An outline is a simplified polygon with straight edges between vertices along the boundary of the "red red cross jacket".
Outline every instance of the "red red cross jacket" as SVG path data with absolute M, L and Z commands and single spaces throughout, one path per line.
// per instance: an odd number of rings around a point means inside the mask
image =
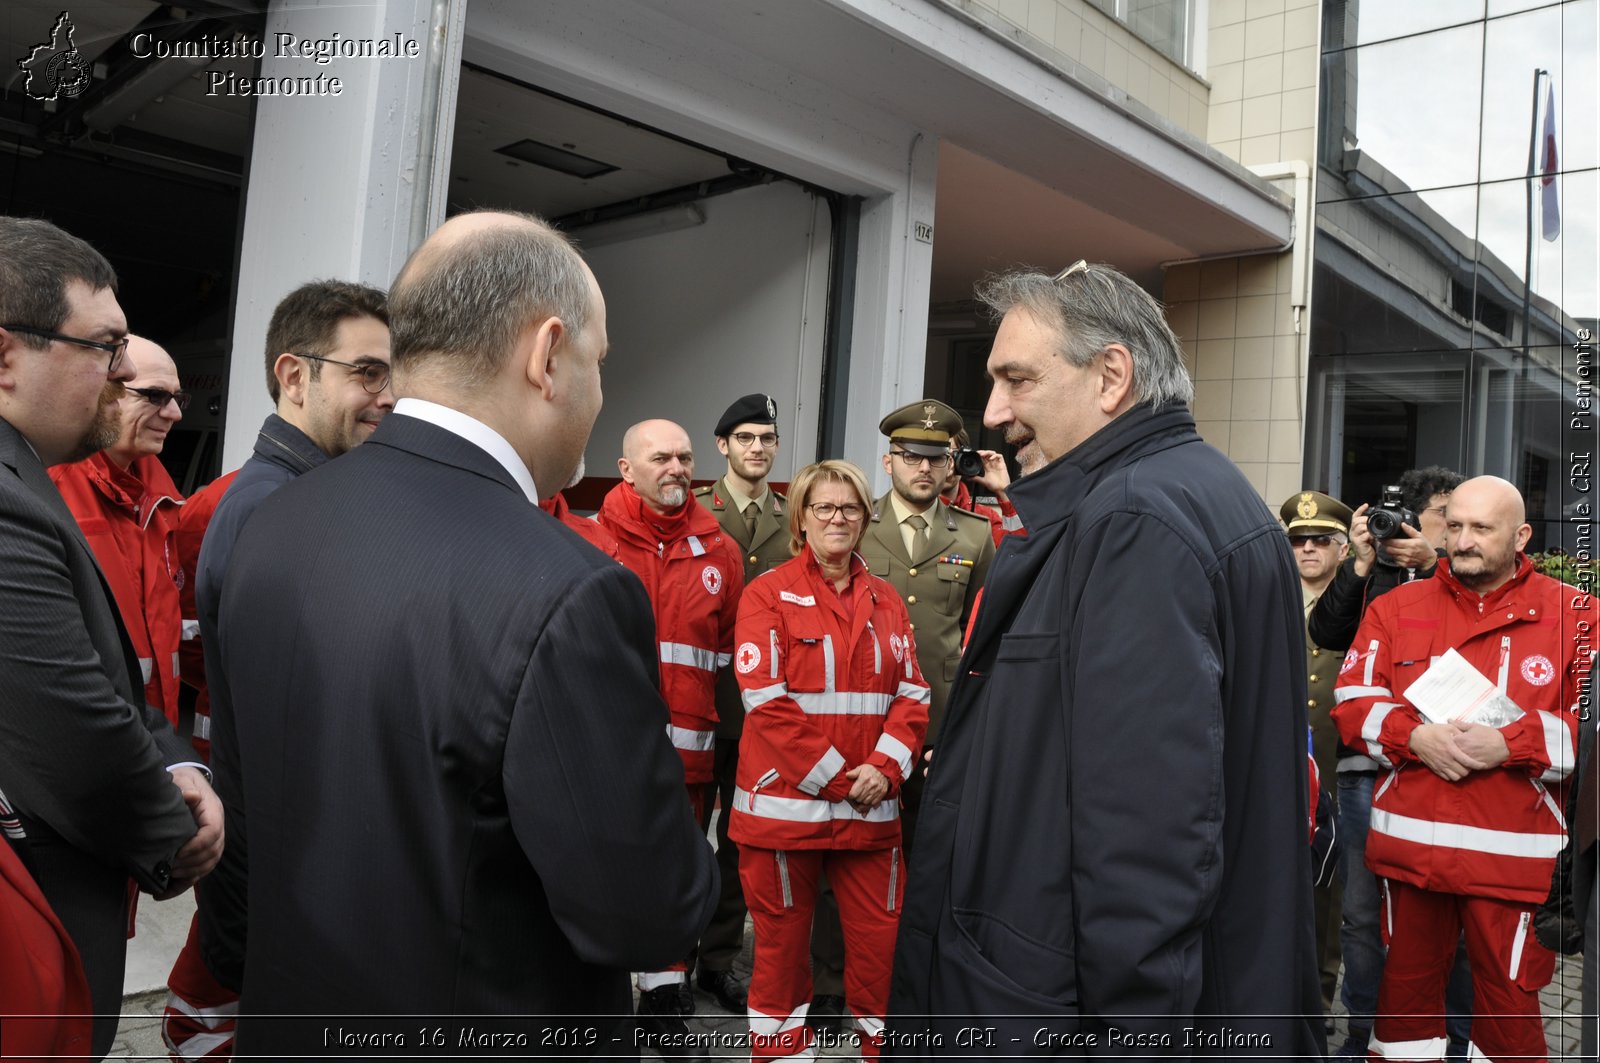
M 173 539 L 183 498 L 157 456 L 144 455 L 122 470 L 101 452 L 79 462 L 54 466 L 49 472 L 82 530 L 112 590 L 143 672 L 147 704 L 162 710 L 176 727 L 178 720 L 178 656 L 181 639 L 180 589 L 189 576 L 181 565 Z
M 1433 579 L 1405 584 L 1372 602 L 1340 670 L 1332 716 L 1344 741 L 1390 769 L 1375 792 L 1365 859 L 1374 873 L 1431 890 L 1539 904 L 1547 897 L 1555 857 L 1563 847 L 1566 827 L 1561 810 L 1565 781 L 1575 765 L 1579 689 L 1593 664 L 1594 625 L 1600 620 L 1593 597 L 1536 572 L 1522 555 L 1511 581 L 1484 597 L 1458 583 L 1442 558 Z M 1408 749 L 1411 732 L 1424 720 L 1403 692 L 1451 647 L 1523 709 L 1523 717 L 1501 728 L 1511 756 L 1499 769 L 1475 772 L 1454 784 L 1434 774 Z
M 572 529 L 593 545 L 614 559 L 619 559 L 619 549 L 615 537 L 597 521 L 580 516 L 571 511 L 562 493 L 558 492 L 553 497 L 539 500 L 539 507 Z
M 1000 501 L 998 508 L 976 503 L 966 482 L 961 480 L 954 495 L 945 496 L 945 501 L 953 507 L 963 509 L 985 517 L 990 522 L 992 537 L 997 548 L 1001 545 L 1005 536 L 1009 534 L 1023 536 L 1027 534 L 1020 517 L 1009 500 Z
M 683 762 L 688 785 L 712 782 L 716 718 L 714 676 L 729 661 L 739 597 L 743 587 L 743 564 L 736 545 L 725 536 L 716 518 L 690 498 L 678 513 L 664 518 L 649 511 L 631 485 L 623 482 L 607 494 L 598 515 L 600 524 L 616 538 L 619 560 L 641 578 L 653 606 L 659 647 L 661 692 L 672 713 L 668 733 Z
M 774 849 L 832 848 L 869 850 L 900 844 L 898 789 L 916 764 L 927 728 L 931 693 L 918 667 L 908 613 L 898 593 L 885 581 L 870 574 L 859 556 L 852 558 L 852 581 L 842 598 L 821 572 L 810 549 L 750 583 L 741 602 L 734 665 L 747 711 L 739 755 L 730 837 L 739 843 Z M 845 801 L 852 785 L 845 772 L 863 763 L 876 767 L 890 779 L 890 795 L 863 815 Z
M 182 683 L 196 691 L 192 742 L 198 753 L 209 763 L 210 703 L 204 668 L 204 654 L 199 635 L 198 611 L 195 594 L 199 555 L 206 529 L 218 504 L 239 471 L 235 470 L 214 480 L 189 498 L 180 511 L 174 540 L 180 564 L 187 576 L 180 588 L 179 598 L 182 621 L 182 639 L 179 655 L 179 670 Z
M 76 946 L 7 840 L 0 836 L 0 1013 L 0 1048 L 11 1058 L 51 1058 L 89 1054 L 93 1008 L 89 990 Z

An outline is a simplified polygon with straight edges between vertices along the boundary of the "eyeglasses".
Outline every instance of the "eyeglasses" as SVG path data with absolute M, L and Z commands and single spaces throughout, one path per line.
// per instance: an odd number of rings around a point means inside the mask
M 370 394 L 379 394 L 390 385 L 391 367 L 387 364 L 379 362 L 352 363 L 311 354 L 299 354 L 296 356 L 310 360 L 343 366 L 353 371 L 353 375 L 360 375 L 363 389 Z
M 893 450 L 892 454 L 897 457 L 909 468 L 916 468 L 926 462 L 930 469 L 941 469 L 950 463 L 951 457 L 948 452 L 941 455 L 932 457 L 923 455 L 917 455 L 901 450 Z
M 1092 269 L 1085 259 L 1080 259 L 1056 274 L 1053 278 L 1054 282 L 1059 283 L 1078 273 L 1087 273 Z
M 774 449 L 778 444 L 779 436 L 775 433 L 766 433 L 758 435 L 748 432 L 737 432 L 732 434 L 732 438 L 742 447 L 749 448 L 758 442 L 763 449 Z
M 1446 505 L 1442 504 L 1441 505 L 1428 507 L 1420 511 L 1423 513 L 1436 513 L 1443 517 L 1446 511 Z
M 170 402 L 175 402 L 180 411 L 184 411 L 189 407 L 192 397 L 189 392 L 179 391 L 174 392 L 159 388 L 130 388 L 124 389 L 129 393 L 141 396 L 147 402 L 158 409 L 162 409 Z
M 1320 549 L 1324 549 L 1343 541 L 1332 534 L 1325 533 L 1313 535 L 1290 535 L 1289 540 L 1292 546 L 1297 549 L 1304 544 L 1308 542 Z
M 836 514 L 842 515 L 846 522 L 853 523 L 862 520 L 865 514 L 865 506 L 859 503 L 848 503 L 841 505 L 825 502 L 806 505 L 808 510 L 819 520 L 825 523 L 831 522 Z
M 114 373 L 120 364 L 129 342 L 127 337 L 108 342 L 96 341 L 66 335 L 25 325 L 7 324 L 0 327 L 6 330 L 33 335 L 52 341 L 62 342 L 93 350 L 110 353 L 107 369 L 107 375 Z

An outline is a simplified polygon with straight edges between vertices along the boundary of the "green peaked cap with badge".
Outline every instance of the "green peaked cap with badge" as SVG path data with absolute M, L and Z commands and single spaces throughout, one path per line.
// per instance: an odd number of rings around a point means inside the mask
M 963 429 L 963 422 L 959 414 L 945 403 L 932 399 L 922 399 L 903 406 L 889 413 L 880 421 L 879 430 L 893 442 L 914 454 L 930 457 L 938 457 L 948 452 L 951 438 Z

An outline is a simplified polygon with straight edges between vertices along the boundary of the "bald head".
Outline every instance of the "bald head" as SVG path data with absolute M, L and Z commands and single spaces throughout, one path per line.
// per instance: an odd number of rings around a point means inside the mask
M 693 475 L 694 460 L 689 435 L 682 426 L 663 418 L 638 422 L 625 431 L 622 444 L 623 455 L 617 463 L 624 481 L 630 484 L 652 510 L 664 514 L 674 513 L 687 503 Z
M 1451 493 L 1446 509 L 1446 543 L 1450 558 L 1450 570 L 1460 583 L 1482 594 L 1487 594 L 1505 584 L 1517 571 L 1519 552 L 1524 549 L 1531 536 L 1531 527 L 1527 524 L 1524 500 L 1516 487 L 1500 477 L 1481 476 L 1464 481 Z
M 523 331 L 553 316 L 563 323 L 563 337 L 583 331 L 599 297 L 598 286 L 579 255 L 566 238 L 539 217 L 512 212 L 485 211 L 459 215 L 442 224 L 407 260 L 389 294 L 393 370 L 404 394 L 407 375 L 421 373 L 447 381 L 453 389 L 470 393 L 489 387 L 509 359 Z
M 106 448 L 107 457 L 124 469 L 140 456 L 161 454 L 170 430 L 183 416 L 176 400 L 164 396 L 175 396 L 181 391 L 176 363 L 161 346 L 141 336 L 129 335 L 126 356 L 135 376 L 126 383 L 127 392 L 119 402 L 120 429 L 116 441 Z

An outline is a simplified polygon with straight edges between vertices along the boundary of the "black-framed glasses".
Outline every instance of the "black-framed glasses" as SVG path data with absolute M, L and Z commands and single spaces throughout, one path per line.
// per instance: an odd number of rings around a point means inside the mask
M 865 506 L 859 503 L 848 503 L 841 505 L 826 502 L 809 504 L 805 507 L 819 520 L 825 523 L 831 522 L 836 515 L 842 515 L 845 521 L 851 523 L 859 522 L 865 515 L 866 510 Z
M 1324 549 L 1343 541 L 1333 534 L 1324 533 L 1308 535 L 1290 535 L 1289 540 L 1293 548 L 1297 549 L 1308 542 L 1320 549 Z
M 192 397 L 190 393 L 183 391 L 169 391 L 161 388 L 147 387 L 136 388 L 128 387 L 126 391 L 141 397 L 147 402 L 158 409 L 162 409 L 170 402 L 175 402 L 180 411 L 186 410 L 190 404 Z
M 121 362 L 129 342 L 127 336 L 114 341 L 96 341 L 67 335 L 48 330 L 17 324 L 0 325 L 5 330 L 28 334 L 89 349 L 108 353 L 110 357 L 108 361 L 107 375 L 114 373 Z
M 948 465 L 952 456 L 947 452 L 938 456 L 917 455 L 903 450 L 892 450 L 892 454 L 897 457 L 909 468 L 916 468 L 926 462 L 932 470 L 943 469 Z
M 758 435 L 748 432 L 734 432 L 731 437 L 742 447 L 749 448 L 758 442 L 765 449 L 774 449 L 778 444 L 779 438 L 776 433 L 765 433 Z
M 353 371 L 354 375 L 360 375 L 363 389 L 370 394 L 379 394 L 390 385 L 391 368 L 388 364 L 380 362 L 351 363 L 313 354 L 298 354 L 297 356 L 305 359 L 343 366 Z

